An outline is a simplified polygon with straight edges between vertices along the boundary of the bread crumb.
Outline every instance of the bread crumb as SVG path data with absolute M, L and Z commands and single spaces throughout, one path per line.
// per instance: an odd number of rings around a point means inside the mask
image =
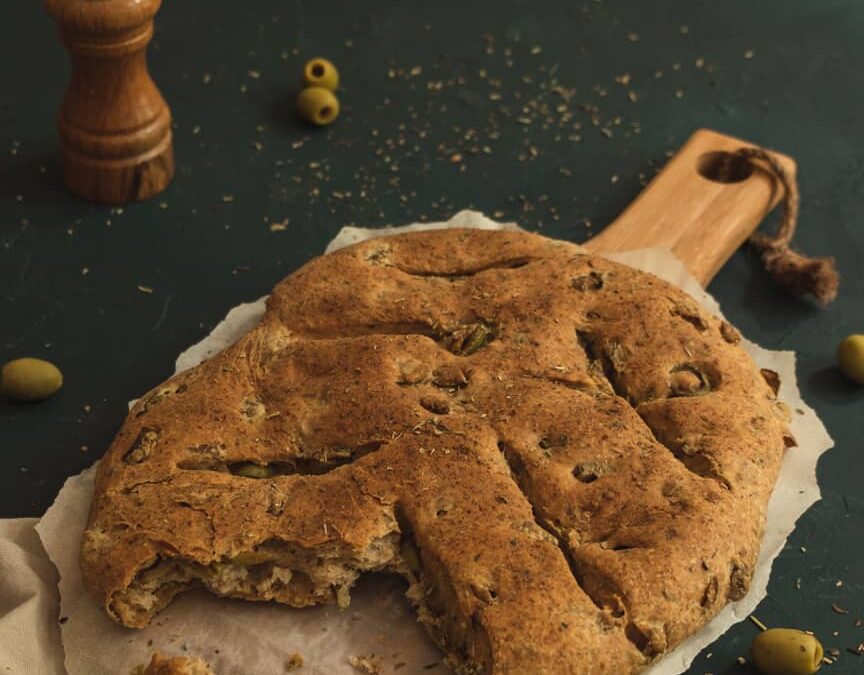
M 208 664 L 202 659 L 198 657 L 167 657 L 156 651 L 147 666 L 139 666 L 132 671 L 132 675 L 214 675 Z
M 380 675 L 381 671 L 381 657 L 377 656 L 373 653 L 368 655 L 351 656 L 348 660 L 352 667 L 359 672 L 365 673 L 368 675 Z
M 285 664 L 285 671 L 288 672 L 297 670 L 303 667 L 304 663 L 304 657 L 298 652 L 294 652 L 288 659 Z

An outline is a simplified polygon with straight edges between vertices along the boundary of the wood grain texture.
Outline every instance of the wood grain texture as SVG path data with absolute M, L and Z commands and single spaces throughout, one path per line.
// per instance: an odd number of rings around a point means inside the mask
M 783 196 L 782 189 L 766 168 L 731 155 L 741 147 L 752 147 L 751 143 L 709 130 L 697 130 L 649 185 L 615 221 L 584 245 L 593 252 L 610 252 L 660 246 L 669 248 L 705 287 L 734 252 L 752 233 Z M 791 177 L 795 176 L 796 164 L 790 157 L 775 153 Z
M 153 35 L 153 18 L 162 0 L 45 0 L 46 7 L 58 23 L 60 35 L 71 56 L 72 68 L 70 80 L 58 117 L 66 186 L 77 195 L 99 203 L 120 204 L 146 199 L 164 190 L 173 177 L 174 166 L 170 110 L 150 77 L 146 63 L 146 47 Z

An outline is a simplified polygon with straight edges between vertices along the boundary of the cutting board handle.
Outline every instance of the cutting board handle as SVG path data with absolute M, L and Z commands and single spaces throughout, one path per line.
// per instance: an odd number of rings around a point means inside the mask
M 783 196 L 783 188 L 766 167 L 733 154 L 742 147 L 754 147 L 751 143 L 709 130 L 697 130 L 637 198 L 614 222 L 584 245 L 590 250 L 599 253 L 654 247 L 669 248 L 705 287 L 739 246 L 744 243 Z M 797 166 L 790 157 L 772 152 L 792 180 Z

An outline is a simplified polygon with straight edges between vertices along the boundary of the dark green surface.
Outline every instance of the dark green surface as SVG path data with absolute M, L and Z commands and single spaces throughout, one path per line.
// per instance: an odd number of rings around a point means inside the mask
M 25 355 L 50 358 L 64 370 L 67 386 L 53 400 L 29 407 L 0 403 L 0 516 L 38 515 L 50 504 L 62 481 L 97 460 L 125 416 L 126 402 L 170 375 L 176 354 L 202 337 L 237 303 L 255 298 L 317 252 L 345 224 L 380 225 L 443 218 L 468 205 L 558 237 L 581 241 L 611 219 L 639 192 L 640 180 L 702 125 L 784 150 L 799 161 L 803 203 L 798 244 L 809 253 L 835 255 L 844 280 L 838 300 L 824 311 L 793 300 L 769 283 L 751 252 L 738 252 L 709 288 L 745 335 L 769 348 L 796 350 L 800 385 L 837 442 L 818 467 L 823 499 L 804 516 L 775 565 L 768 596 L 756 613 L 767 624 L 812 628 L 841 658 L 827 673 L 864 673 L 864 660 L 845 651 L 864 639 L 854 620 L 864 613 L 862 451 L 864 391 L 847 384 L 832 367 L 835 344 L 848 332 L 864 332 L 864 229 L 862 225 L 864 8 L 859 0 L 797 0 L 793 2 L 588 2 L 406 3 L 168 2 L 159 15 L 150 69 L 174 112 L 177 177 L 163 196 L 118 212 L 73 200 L 63 189 L 57 164 L 54 119 L 67 74 L 66 59 L 47 16 L 35 0 L 12 0 L 0 26 L 0 359 Z M 291 107 L 304 58 L 325 54 L 341 69 L 343 115 L 328 131 L 310 130 L 296 122 Z M 746 622 L 731 630 L 696 661 L 690 673 L 733 673 L 755 630 Z M 565 88 L 577 87 L 568 107 L 574 117 L 562 126 L 559 95 L 548 91 L 552 71 Z M 552 125 L 517 121 L 531 101 L 551 105 Z M 266 223 L 289 218 L 286 231 L 271 232 Z M 626 89 L 613 80 L 625 72 L 633 77 Z M 832 602 L 850 610 L 848 616 L 832 612 Z M 599 129 L 613 124 L 609 139 Z

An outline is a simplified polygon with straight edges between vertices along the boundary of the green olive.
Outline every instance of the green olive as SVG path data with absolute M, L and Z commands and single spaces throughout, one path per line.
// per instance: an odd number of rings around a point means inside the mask
M 269 478 L 276 475 L 277 471 L 272 467 L 251 462 L 243 462 L 232 465 L 230 468 L 231 473 L 248 478 L 260 479 Z
M 322 87 L 331 91 L 337 91 L 339 84 L 339 73 L 333 63 L 326 59 L 318 57 L 308 61 L 304 67 L 303 74 L 303 81 L 304 87 Z
M 229 561 L 234 564 L 242 566 L 249 567 L 273 560 L 273 555 L 265 551 L 249 551 L 240 553 Z
M 864 334 L 855 334 L 847 337 L 839 344 L 837 351 L 837 357 L 840 369 L 849 379 L 858 384 L 864 385 Z
M 810 675 L 816 672 L 821 666 L 823 655 L 822 645 L 814 636 L 799 630 L 786 628 L 773 628 L 765 631 L 756 636 L 751 645 L 751 658 L 759 670 L 765 675 Z
M 300 92 L 296 103 L 298 111 L 303 118 L 312 123 L 321 126 L 329 124 L 338 117 L 340 109 L 339 101 L 331 91 L 322 87 L 307 87 Z
M 63 383 L 63 376 L 59 369 L 49 361 L 33 358 L 20 358 L 7 362 L 0 371 L 0 393 L 14 400 L 23 401 L 40 401 L 48 398 L 58 391 Z
M 405 563 L 408 569 L 415 577 L 419 575 L 421 567 L 419 552 L 413 542 L 408 539 L 403 539 L 400 552 Z

